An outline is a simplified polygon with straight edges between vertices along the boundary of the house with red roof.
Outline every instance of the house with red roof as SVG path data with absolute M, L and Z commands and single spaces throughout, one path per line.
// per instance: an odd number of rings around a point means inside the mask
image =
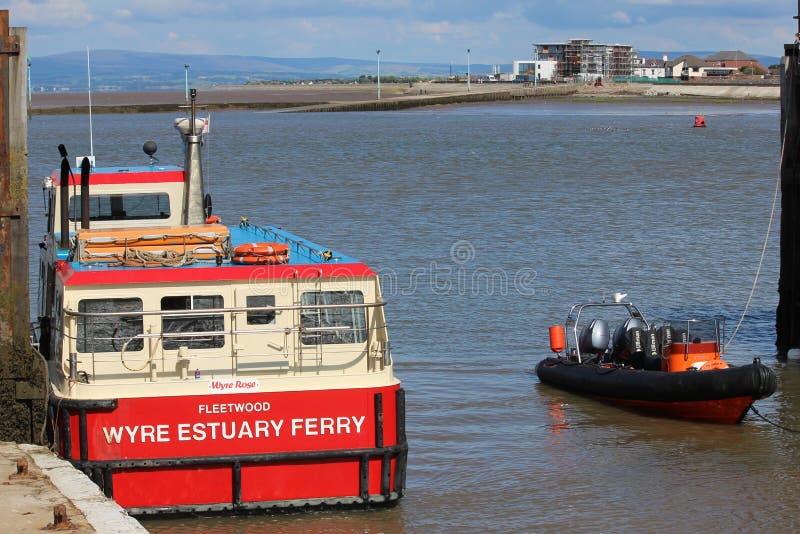
M 705 61 L 711 65 L 718 67 L 731 68 L 738 70 L 744 67 L 749 67 L 765 73 L 768 70 L 755 59 L 739 50 L 734 51 L 720 51 L 705 58 Z

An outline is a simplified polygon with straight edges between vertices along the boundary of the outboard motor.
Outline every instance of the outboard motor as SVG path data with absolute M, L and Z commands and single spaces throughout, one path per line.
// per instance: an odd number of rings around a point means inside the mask
M 595 319 L 590 322 L 583 330 L 580 336 L 579 343 L 579 348 L 582 353 L 588 353 L 601 355 L 607 350 L 610 337 L 608 323 L 604 320 Z
M 672 334 L 672 342 L 683 343 L 689 343 L 688 335 L 688 331 L 684 329 L 673 329 Z
M 660 354 L 658 338 L 658 330 L 654 327 L 649 328 L 651 329 L 645 331 L 644 349 L 644 353 L 647 358 L 660 358 Z
M 630 336 L 637 335 L 638 341 L 638 345 L 631 344 L 631 349 L 630 364 L 637 369 L 656 370 L 661 370 L 661 358 L 659 353 L 658 332 L 654 327 L 646 330 L 642 329 L 634 329 L 629 332 Z
M 615 331 L 613 341 L 612 358 L 619 358 L 624 360 L 628 360 L 633 352 L 640 351 L 643 343 L 641 334 L 644 324 L 640 319 L 634 317 L 630 317 L 619 326 Z M 641 332 L 632 338 L 631 332 L 636 330 Z M 634 345 L 640 348 L 633 349 Z
M 657 334 L 658 350 L 659 354 L 663 355 L 667 353 L 667 349 L 672 345 L 675 333 L 673 329 L 670 325 L 662 325 L 657 331 L 656 336 Z

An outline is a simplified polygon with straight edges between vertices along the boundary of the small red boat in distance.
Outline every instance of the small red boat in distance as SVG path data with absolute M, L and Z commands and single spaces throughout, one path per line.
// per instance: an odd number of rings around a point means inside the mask
M 757 358 L 750 364 L 742 366 L 729 365 L 722 359 L 721 338 L 721 318 L 665 321 L 658 327 L 646 321 L 636 306 L 629 302 L 579 304 L 572 307 L 564 326 L 550 327 L 551 349 L 558 355 L 543 359 L 536 367 L 537 376 L 543 383 L 625 407 L 663 416 L 707 422 L 732 424 L 740 422 L 755 401 L 769 396 L 776 390 L 777 380 L 774 372 Z M 614 313 L 624 316 L 611 337 L 607 318 Z
M 697 115 L 699 116 L 695 116 L 694 127 L 706 127 L 706 123 L 705 118 L 703 115 Z

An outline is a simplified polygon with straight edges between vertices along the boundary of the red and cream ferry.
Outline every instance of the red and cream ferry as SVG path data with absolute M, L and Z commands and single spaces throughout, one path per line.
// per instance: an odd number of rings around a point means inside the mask
M 210 198 L 203 191 L 200 153 L 203 135 L 193 107 L 191 118 L 175 121 L 185 143 L 186 159 L 184 167 L 151 164 L 138 167 L 92 168 L 87 158 L 74 176 L 61 146 L 62 167 L 47 180 L 48 231 L 40 250 L 39 346 L 50 364 L 49 430 L 55 452 L 89 475 L 108 495 L 133 514 L 236 511 L 334 505 L 391 504 L 404 494 L 407 452 L 404 391 L 394 373 L 377 273 L 361 262 L 277 228 L 243 222 L 228 228 L 210 213 Z M 148 141 L 144 150 L 152 157 L 156 146 Z

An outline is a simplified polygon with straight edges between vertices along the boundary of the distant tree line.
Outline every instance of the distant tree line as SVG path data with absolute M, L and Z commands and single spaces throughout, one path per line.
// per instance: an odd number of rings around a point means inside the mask
M 320 78 L 306 79 L 284 80 L 251 80 L 246 82 L 245 85 L 260 85 L 275 84 L 292 85 L 307 84 L 311 83 L 316 84 L 377 84 L 377 76 L 369 75 L 362 75 L 357 78 Z M 385 83 L 389 84 L 396 83 L 412 83 L 424 81 L 428 81 L 430 78 L 418 76 L 407 76 L 381 75 L 381 83 Z
M 754 66 L 743 66 L 739 68 L 739 71 L 746 75 L 762 75 L 767 73 L 763 70 Z
M 405 76 L 381 75 L 381 83 L 412 83 L 426 81 L 428 78 L 417 76 Z M 360 75 L 356 81 L 360 84 L 377 83 L 377 76 L 369 75 Z

